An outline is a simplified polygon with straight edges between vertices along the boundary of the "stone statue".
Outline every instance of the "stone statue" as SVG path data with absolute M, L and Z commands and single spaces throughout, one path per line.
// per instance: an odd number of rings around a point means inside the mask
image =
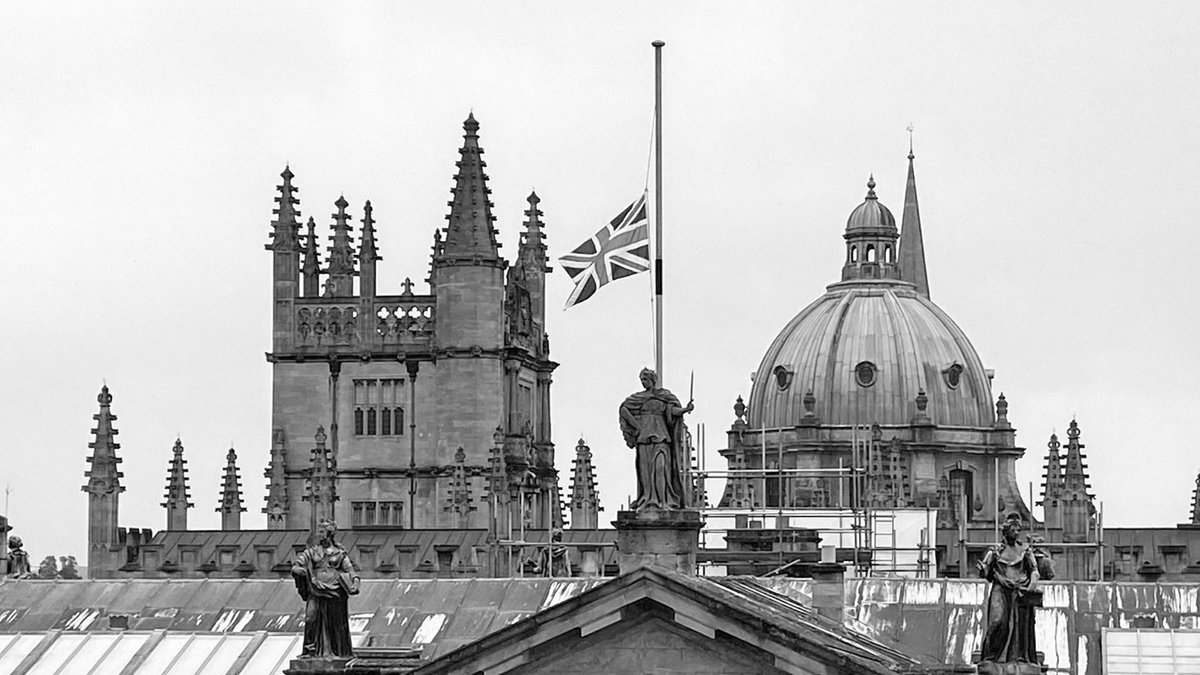
M 1038 565 L 1031 547 L 1019 540 L 1021 522 L 1018 514 L 1010 514 L 1002 529 L 1003 542 L 989 549 L 982 560 L 976 563 L 980 576 L 990 581 L 991 586 L 986 607 L 980 669 L 979 673 L 1040 673 L 1037 663 L 1034 624 L 1034 608 L 1040 604 L 1041 592 L 1036 586 L 1039 578 Z M 1022 664 L 1018 666 L 1006 667 L 997 664 Z
M 348 596 L 359 593 L 360 578 L 349 559 L 347 551 L 335 542 L 336 526 L 330 519 L 321 519 L 314 534 L 317 541 L 298 555 L 291 571 L 299 593 L 306 605 L 302 658 L 342 657 L 349 658 L 353 656 L 349 629 Z
M 523 571 L 528 574 L 563 578 L 571 576 L 570 561 L 568 547 L 561 544 L 563 536 L 562 530 L 556 527 L 551 530 L 551 543 L 545 547 L 538 547 L 533 555 L 523 560 Z
M 8 539 L 9 553 L 9 568 L 7 571 L 7 575 L 12 578 L 19 579 L 31 578 L 34 576 L 30 569 L 28 554 L 23 548 L 23 542 L 19 536 L 13 536 Z
M 683 415 L 692 411 L 694 407 L 691 401 L 685 406 L 668 390 L 659 388 L 655 371 L 647 368 L 641 371 L 640 377 L 644 390 L 631 395 L 621 405 L 619 411 L 621 429 L 627 446 L 636 449 L 637 499 L 630 505 L 633 511 L 652 509 L 681 509 L 686 507 L 682 472 L 689 462 L 684 444 Z

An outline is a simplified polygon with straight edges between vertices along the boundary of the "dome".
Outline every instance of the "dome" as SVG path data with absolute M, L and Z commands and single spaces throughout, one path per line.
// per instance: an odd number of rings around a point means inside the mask
M 928 400 L 925 413 L 937 426 L 992 427 L 995 421 L 989 378 L 968 338 L 952 319 L 908 282 L 888 280 L 860 280 L 836 284 L 789 322 L 767 351 L 754 378 L 747 422 L 751 428 L 797 427 L 804 419 L 806 393 L 812 391 L 812 411 L 823 424 L 846 425 L 854 424 L 909 425 L 917 414 L 916 398 L 923 389 Z M 875 200 L 870 199 L 851 216 L 851 227 L 855 216 Z M 892 215 L 878 205 L 889 220 Z
M 879 202 L 874 191 L 875 183 L 872 176 L 867 183 L 868 191 L 864 202 L 852 211 L 847 222 L 847 237 L 862 230 L 885 230 L 896 231 L 896 223 L 893 215 L 888 208 Z

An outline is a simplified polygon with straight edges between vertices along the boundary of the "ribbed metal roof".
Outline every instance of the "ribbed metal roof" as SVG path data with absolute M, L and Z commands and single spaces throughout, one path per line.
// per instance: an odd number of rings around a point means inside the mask
M 926 414 L 939 426 L 991 427 L 995 421 L 990 382 L 980 359 L 964 332 L 943 311 L 905 282 L 863 280 L 830 285 L 828 292 L 803 310 L 786 325 L 766 352 L 757 371 L 751 393 L 748 422 L 752 428 L 792 427 L 801 423 L 805 413 L 802 400 L 811 389 L 815 399 L 814 411 L 823 424 L 910 424 L 917 411 L 915 400 L 922 389 L 928 398 Z M 855 369 L 865 362 L 873 367 L 873 383 L 862 385 Z M 952 368 L 961 369 L 955 383 L 947 375 Z M 778 378 L 779 368 L 788 373 L 788 377 Z

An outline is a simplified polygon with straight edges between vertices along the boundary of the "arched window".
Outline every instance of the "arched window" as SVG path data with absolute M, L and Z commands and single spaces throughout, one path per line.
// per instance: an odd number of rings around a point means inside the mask
M 850 263 L 858 263 L 858 250 L 857 246 L 851 246 L 850 251 Z
M 953 469 L 949 474 L 951 504 L 954 509 L 954 519 L 958 519 L 960 514 L 965 510 L 968 520 L 970 520 L 974 497 L 973 490 L 973 476 L 970 471 L 962 469 Z
M 876 254 L 874 245 L 868 245 L 866 249 L 866 263 L 872 263 L 876 262 Z
M 885 263 L 889 264 L 893 263 L 893 254 L 892 247 L 889 245 L 885 247 Z

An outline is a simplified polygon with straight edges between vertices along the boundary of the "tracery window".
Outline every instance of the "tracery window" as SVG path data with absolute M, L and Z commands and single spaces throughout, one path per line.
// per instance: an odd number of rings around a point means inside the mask
M 403 525 L 403 502 L 395 501 L 352 501 L 351 506 L 351 521 L 352 527 L 388 527 L 397 528 Z
M 398 436 L 404 434 L 404 409 L 402 404 L 404 379 L 357 379 L 353 381 L 354 389 L 354 434 L 360 436 Z

